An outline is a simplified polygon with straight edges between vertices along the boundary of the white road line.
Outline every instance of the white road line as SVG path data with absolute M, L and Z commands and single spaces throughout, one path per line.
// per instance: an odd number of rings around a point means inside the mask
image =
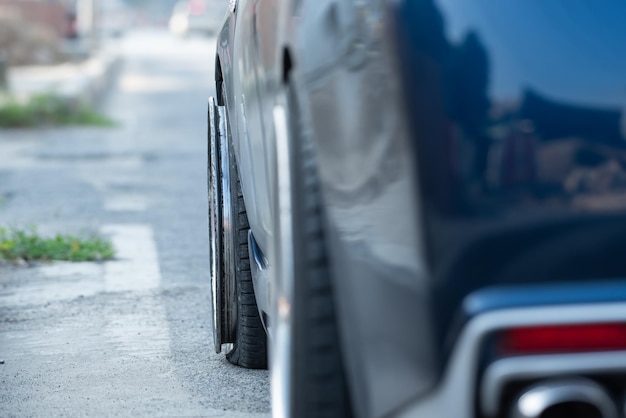
M 144 224 L 118 224 L 116 225 L 106 225 L 101 228 L 102 234 L 109 236 L 116 251 L 116 260 L 105 263 L 104 274 L 105 290 L 109 292 L 136 291 L 155 289 L 160 286 L 161 279 L 158 254 L 154 238 L 152 227 Z M 165 310 L 159 298 L 153 300 L 148 298 L 141 301 L 141 308 L 131 313 L 109 313 L 106 318 L 105 334 L 109 342 L 114 344 L 117 350 L 129 355 L 150 356 L 166 355 L 170 353 L 168 325 Z
M 105 264 L 104 278 L 106 291 L 113 292 L 150 289 L 156 288 L 160 285 L 161 279 L 158 255 L 152 229 L 149 225 L 139 224 L 120 224 L 118 225 L 106 225 L 101 228 L 102 233 L 110 237 L 116 251 L 116 260 Z
M 149 202 L 148 199 L 140 195 L 119 195 L 106 199 L 104 204 L 105 210 L 118 212 L 123 211 L 139 212 L 147 210 L 149 206 Z

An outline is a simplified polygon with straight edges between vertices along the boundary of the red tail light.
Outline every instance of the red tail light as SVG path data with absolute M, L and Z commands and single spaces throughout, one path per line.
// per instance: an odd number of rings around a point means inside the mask
M 597 351 L 626 350 L 626 324 L 616 323 L 604 323 L 600 324 L 587 324 L 565 325 L 533 326 L 508 329 L 500 333 L 497 344 L 500 354 L 507 355 L 537 354 L 544 353 L 559 353 Z

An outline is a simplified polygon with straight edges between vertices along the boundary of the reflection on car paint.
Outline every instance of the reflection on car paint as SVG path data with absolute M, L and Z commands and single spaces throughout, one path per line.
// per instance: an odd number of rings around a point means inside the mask
M 409 116 L 424 207 L 429 266 L 434 279 L 440 329 L 446 329 L 464 297 L 474 289 L 496 283 L 542 282 L 616 277 L 626 275 L 626 265 L 618 254 L 626 228 L 626 141 L 623 124 L 623 109 L 626 104 L 626 60 L 620 57 L 626 48 L 626 4 L 616 0 L 593 4 L 583 1 L 540 3 L 517 1 L 496 4 L 482 0 L 470 2 L 420 0 L 403 2 L 397 10 L 395 18 Z

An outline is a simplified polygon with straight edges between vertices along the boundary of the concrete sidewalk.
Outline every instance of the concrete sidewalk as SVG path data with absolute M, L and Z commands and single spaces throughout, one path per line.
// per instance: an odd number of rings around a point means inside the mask
M 121 61 L 120 55 L 112 48 L 106 48 L 92 55 L 92 57 L 82 62 L 47 66 L 15 67 L 8 69 L 8 81 L 9 93 L 19 99 L 26 99 L 35 95 L 44 94 L 53 94 L 64 98 L 72 107 L 80 104 L 97 105 L 102 96 L 109 88 Z

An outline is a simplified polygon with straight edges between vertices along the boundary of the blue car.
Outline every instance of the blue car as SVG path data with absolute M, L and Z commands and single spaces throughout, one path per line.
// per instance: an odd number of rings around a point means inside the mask
M 233 0 L 217 41 L 215 67 L 217 96 L 209 103 L 209 206 L 215 347 L 237 366 L 270 369 L 273 415 L 280 418 L 335 417 L 496 418 L 623 417 L 626 381 L 626 2 L 619 0 L 593 2 L 586 0 Z

